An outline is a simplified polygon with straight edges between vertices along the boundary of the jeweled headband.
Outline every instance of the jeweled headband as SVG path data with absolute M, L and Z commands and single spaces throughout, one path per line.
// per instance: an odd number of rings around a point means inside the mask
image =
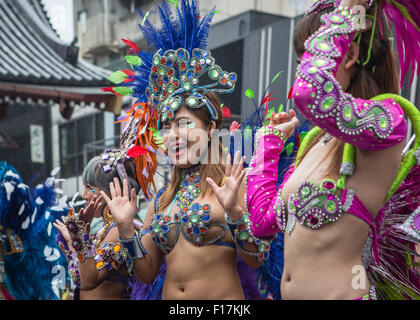
M 233 91 L 237 80 L 237 73 L 230 73 L 222 70 L 220 66 L 216 65 L 210 51 L 206 49 L 208 32 L 214 12 L 214 7 L 202 20 L 199 14 L 197 1 L 180 0 L 174 15 L 171 8 L 165 0 L 158 8 L 161 21 L 161 29 L 156 29 L 147 19 L 150 12 L 145 13 L 138 11 L 143 20 L 140 28 L 147 42 L 155 48 L 155 53 L 141 52 L 135 43 L 129 40 L 123 40 L 128 44 L 130 52 L 135 54 L 126 58 L 133 70 L 123 70 L 110 79 L 120 86 L 106 90 L 122 95 L 130 95 L 139 99 L 139 102 L 147 102 L 159 112 L 159 118 L 162 123 L 173 119 L 176 111 L 183 104 L 191 109 L 206 108 L 209 112 L 212 120 L 218 120 L 218 114 L 216 109 L 205 95 L 207 92 L 228 93 Z
M 175 111 L 183 104 L 182 94 L 186 95 L 185 101 L 185 105 L 193 110 L 205 106 L 208 110 L 212 120 L 218 120 L 218 114 L 216 110 L 209 100 L 205 98 L 205 93 L 210 92 L 224 93 L 233 91 L 237 78 L 236 73 L 229 73 L 222 70 L 215 62 L 210 51 L 197 48 L 193 49 L 191 56 L 187 49 L 182 48 L 175 50 L 169 50 L 161 54 L 161 50 L 153 56 L 153 64 L 152 71 L 149 78 L 149 86 L 146 90 L 146 96 L 151 106 L 158 110 L 161 122 L 165 122 L 174 118 Z M 206 76 L 210 79 L 210 83 L 204 84 L 199 82 Z

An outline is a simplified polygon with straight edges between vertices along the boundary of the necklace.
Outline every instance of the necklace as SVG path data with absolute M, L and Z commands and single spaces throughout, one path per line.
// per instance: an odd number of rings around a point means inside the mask
M 199 170 L 194 170 L 193 172 L 189 172 L 184 174 L 181 173 L 181 182 L 179 186 L 179 189 L 177 193 L 177 202 L 180 209 L 183 209 L 190 206 L 193 201 L 198 197 L 201 192 L 199 174 Z

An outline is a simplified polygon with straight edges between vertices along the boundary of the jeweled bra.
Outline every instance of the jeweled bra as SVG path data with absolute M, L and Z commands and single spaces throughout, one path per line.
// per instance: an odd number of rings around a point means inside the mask
M 200 185 L 199 173 L 196 168 L 194 171 L 181 175 L 181 181 L 179 189 L 176 196 L 166 214 L 162 212 L 158 212 L 152 216 L 149 230 L 155 243 L 159 246 L 164 253 L 168 254 L 174 247 L 179 235 L 180 231 L 188 241 L 198 247 L 213 244 L 219 241 L 225 234 L 228 228 L 226 224 L 212 222 L 210 211 L 211 207 L 207 204 L 202 205 L 198 203 L 192 203 L 198 197 L 201 192 Z M 208 241 L 204 241 L 204 236 L 208 233 L 209 228 L 215 226 L 221 227 L 223 231 L 214 239 Z M 169 244 L 168 233 L 169 235 L 171 225 L 176 225 L 175 238 L 172 246 Z M 176 201 L 180 210 L 171 217 L 170 212 Z

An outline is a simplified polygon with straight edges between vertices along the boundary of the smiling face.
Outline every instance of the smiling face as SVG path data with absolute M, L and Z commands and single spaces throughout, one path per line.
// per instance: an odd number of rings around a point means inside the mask
M 182 168 L 186 168 L 199 163 L 202 158 L 207 155 L 211 129 L 215 127 L 214 121 L 211 121 L 210 125 L 206 125 L 195 112 L 190 110 L 183 105 L 176 113 L 174 119 L 167 122 L 162 125 L 162 133 L 164 144 L 167 150 L 167 154 L 175 166 Z

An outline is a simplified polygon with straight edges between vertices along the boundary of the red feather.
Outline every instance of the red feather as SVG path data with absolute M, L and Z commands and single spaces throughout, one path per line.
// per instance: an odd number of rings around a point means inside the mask
M 104 92 L 110 92 L 116 95 L 121 96 L 121 95 L 115 92 L 113 87 L 105 87 L 107 88 L 102 88 L 100 89 Z
M 132 158 L 135 158 L 143 155 L 147 153 L 149 151 L 145 148 L 137 145 L 128 150 L 127 155 L 128 156 Z
M 288 99 L 292 99 L 293 89 L 294 88 L 293 85 L 289 91 L 288 95 Z
M 231 117 L 231 113 L 229 108 L 227 107 L 223 107 L 222 110 L 224 119 L 225 118 L 227 118 Z
M 137 53 L 141 52 L 140 51 L 137 45 L 137 44 L 132 41 L 128 39 L 121 39 L 125 44 L 126 42 L 126 45 L 130 48 L 129 51 Z

